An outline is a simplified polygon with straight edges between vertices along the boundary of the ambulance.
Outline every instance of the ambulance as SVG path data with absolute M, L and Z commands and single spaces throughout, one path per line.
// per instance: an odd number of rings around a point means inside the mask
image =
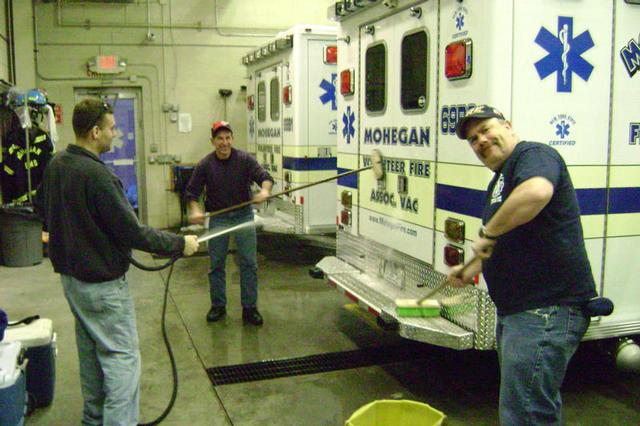
M 443 282 L 450 267 L 473 257 L 471 247 L 479 232 L 486 188 L 493 174 L 477 160 L 468 143 L 455 137 L 456 122 L 473 106 L 486 103 L 502 111 L 523 140 L 539 141 L 557 149 L 567 162 L 578 196 L 587 249 L 599 293 L 615 303 L 613 315 L 594 318 L 584 340 L 608 339 L 636 370 L 640 367 L 640 350 L 631 337 L 640 333 L 640 268 L 636 248 L 640 246 L 640 16 L 639 0 L 484 0 L 377 1 L 340 0 L 329 8 L 329 16 L 338 22 L 338 173 L 370 165 L 373 150 L 381 152 L 386 178 L 378 181 L 370 172 L 339 179 L 337 193 L 337 256 L 326 257 L 318 264 L 329 283 L 405 338 L 456 349 L 491 349 L 495 347 L 495 309 L 482 276 L 476 277 L 476 285 L 459 290 L 446 286 L 435 296 L 444 308 L 437 318 L 400 318 L 395 311 L 395 299 L 418 299 Z
M 337 106 L 335 81 L 337 77 L 336 68 L 337 59 L 336 28 L 329 26 L 296 25 L 265 45 L 253 50 L 241 59 L 247 70 L 249 82 L 247 89 L 247 121 L 248 151 L 255 154 L 258 161 L 275 179 L 272 193 L 277 193 L 336 175 Z M 264 231 L 304 236 L 334 233 L 336 228 L 335 196 L 337 183 L 332 181 L 271 199 L 256 213 L 261 217 Z

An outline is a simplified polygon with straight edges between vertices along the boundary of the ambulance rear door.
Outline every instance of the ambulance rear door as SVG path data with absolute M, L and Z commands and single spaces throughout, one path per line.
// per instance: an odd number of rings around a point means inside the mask
M 556 149 L 562 156 L 567 166 L 577 194 L 586 247 L 597 288 L 601 290 L 605 227 L 607 178 L 611 76 L 612 3 L 595 0 L 586 0 L 578 2 L 562 2 L 547 0 L 534 3 L 522 0 L 514 2 L 514 47 L 513 102 L 512 122 L 520 139 L 541 142 Z
M 338 78 L 339 82 L 336 89 L 338 99 L 337 106 L 338 127 L 336 147 L 337 151 L 337 173 L 341 174 L 357 169 L 359 165 L 358 150 L 359 126 L 358 122 L 359 112 L 359 98 L 356 88 L 356 81 L 359 74 L 359 30 L 357 24 L 349 25 L 345 23 L 338 28 L 337 42 L 338 50 Z M 337 179 L 336 220 L 339 230 L 356 237 L 358 229 L 358 217 L 357 212 L 359 201 L 358 181 L 364 179 L 364 175 L 351 174 Z M 343 249 L 339 231 L 337 242 L 337 255 L 344 257 L 348 254 Z
M 637 249 L 640 245 L 640 66 L 640 4 L 631 4 L 621 0 L 615 0 L 613 63 L 613 76 L 614 80 L 612 98 L 610 159 L 603 284 L 601 292 L 615 302 L 615 310 L 611 316 L 602 318 L 602 333 L 619 336 L 640 333 L 640 309 L 638 303 L 640 299 L 640 286 L 637 282 L 637 278 L 640 274 L 640 264 L 637 260 Z
M 254 73 L 250 71 L 248 78 L 249 78 L 249 82 L 247 86 L 246 101 L 246 109 L 247 119 L 246 123 L 247 141 L 247 152 L 248 152 L 256 157 L 256 107 L 256 77 Z
M 445 274 L 449 272 L 449 266 L 467 261 L 473 257 L 472 245 L 477 238 L 484 206 L 486 188 L 494 173 L 480 162 L 467 142 L 458 138 L 455 132 L 456 125 L 469 109 L 480 104 L 487 104 L 502 110 L 507 117 L 511 110 L 512 39 L 512 1 L 461 2 L 454 0 L 442 0 L 440 12 L 440 61 L 438 106 L 439 112 L 437 181 L 436 186 L 436 228 L 434 269 Z M 479 279 L 480 288 L 486 288 L 481 275 Z M 493 309 L 488 305 L 480 304 L 482 309 Z
M 384 159 L 385 179 L 377 182 L 371 173 L 361 173 L 359 180 L 359 233 L 363 236 L 428 264 L 433 265 L 434 191 L 434 175 L 436 123 L 437 23 L 437 2 L 426 2 L 417 7 L 402 10 L 393 15 L 360 26 L 360 63 L 359 90 L 360 102 L 359 121 L 360 165 L 370 165 L 372 150 L 379 149 Z
M 336 175 L 337 104 L 336 99 L 336 65 L 335 58 L 330 49 L 336 49 L 336 39 L 330 40 L 308 38 L 307 56 L 308 76 L 305 85 L 307 108 L 303 113 L 308 114 L 304 121 L 307 125 L 301 137 L 306 143 L 308 148 L 307 171 L 307 182 L 313 182 Z M 306 220 L 305 227 L 308 231 L 318 230 L 335 231 L 335 219 L 336 209 L 335 204 L 326 201 L 335 198 L 336 188 L 336 182 L 332 181 L 309 188 L 308 197 L 304 202 L 305 216 Z
M 278 63 L 256 72 L 256 94 L 257 100 L 256 111 L 256 157 L 259 163 L 271 174 L 275 181 L 272 193 L 283 191 L 282 178 L 282 121 L 281 100 L 282 64 Z

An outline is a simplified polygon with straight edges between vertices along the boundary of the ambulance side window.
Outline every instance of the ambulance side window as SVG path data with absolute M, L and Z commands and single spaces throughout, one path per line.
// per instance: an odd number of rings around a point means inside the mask
M 258 121 L 263 123 L 266 119 L 266 89 L 264 81 L 259 81 L 257 88 L 257 99 Z
M 427 92 L 427 63 L 428 53 L 427 36 L 425 31 L 420 31 L 403 37 L 402 46 L 401 93 L 401 105 L 404 110 L 422 110 L 426 108 Z
M 386 46 L 383 44 L 377 44 L 367 48 L 365 59 L 365 103 L 367 112 L 380 112 L 385 109 L 386 101 Z
M 278 121 L 280 117 L 280 86 L 278 78 L 274 77 L 270 82 L 270 116 L 272 121 Z

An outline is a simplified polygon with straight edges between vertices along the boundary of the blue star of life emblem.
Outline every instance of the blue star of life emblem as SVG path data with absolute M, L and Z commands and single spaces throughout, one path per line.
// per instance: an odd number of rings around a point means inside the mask
M 593 47 L 594 43 L 588 30 L 573 38 L 573 17 L 558 16 L 558 35 L 556 36 L 542 26 L 536 37 L 535 42 L 549 53 L 534 64 L 540 78 L 543 79 L 556 72 L 557 92 L 572 92 L 572 74 L 575 73 L 587 82 L 594 67 L 582 57 L 583 53 Z
M 345 112 L 342 117 L 342 121 L 344 125 L 342 130 L 342 134 L 345 139 L 347 144 L 350 144 L 351 140 L 355 135 L 355 127 L 354 129 L 355 115 L 353 111 L 352 113 L 350 106 L 348 106 Z
M 556 124 L 556 135 L 557 135 L 562 139 L 563 139 L 568 136 L 570 132 L 569 133 L 570 124 L 565 122 L 563 119 L 560 123 Z
M 464 26 L 464 14 L 460 13 L 457 13 L 455 17 L 455 25 L 458 31 L 460 31 Z
M 322 80 L 320 84 L 320 88 L 324 90 L 324 93 L 319 98 L 323 105 L 331 101 L 331 108 L 333 111 L 337 110 L 336 97 L 336 89 L 335 85 L 336 81 L 337 73 L 332 73 L 331 76 L 331 83 L 325 79 Z

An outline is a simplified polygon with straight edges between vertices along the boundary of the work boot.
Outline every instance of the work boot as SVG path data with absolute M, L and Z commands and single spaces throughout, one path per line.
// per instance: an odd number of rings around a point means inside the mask
M 243 321 L 258 326 L 263 324 L 263 318 L 259 312 L 258 312 L 257 308 L 253 307 L 254 308 L 243 308 Z
M 211 307 L 206 317 L 207 322 L 214 322 L 218 321 L 225 316 L 226 312 L 226 308 L 223 306 L 211 306 Z

